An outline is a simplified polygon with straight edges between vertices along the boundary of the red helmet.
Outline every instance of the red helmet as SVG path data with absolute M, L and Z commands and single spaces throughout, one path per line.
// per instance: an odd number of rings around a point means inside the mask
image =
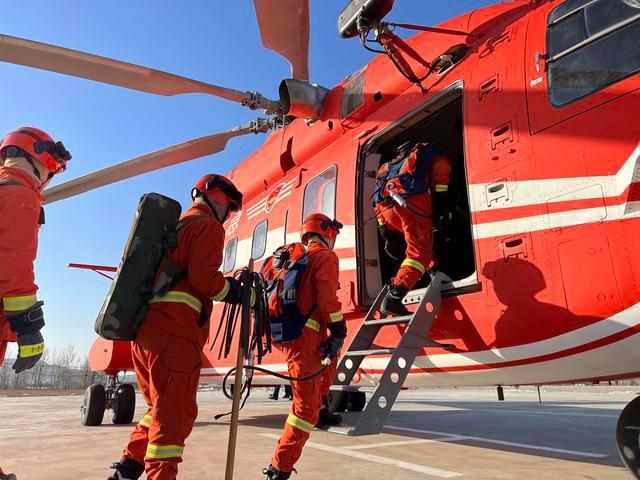
M 301 238 L 303 243 L 306 244 L 306 236 L 310 234 L 317 234 L 328 238 L 332 240 L 335 240 L 340 231 L 343 226 L 340 222 L 331 219 L 327 216 L 321 213 L 315 213 L 309 215 L 304 219 L 301 230 Z
M 191 194 L 194 201 L 197 196 L 205 195 L 209 200 L 213 200 L 220 204 L 230 204 L 230 211 L 238 211 L 242 206 L 242 201 L 243 195 L 230 180 L 223 176 L 215 174 L 210 174 L 204 176 L 195 184 Z
M 39 162 L 47 169 L 50 174 L 56 174 L 66 169 L 66 164 L 72 157 L 61 142 L 55 142 L 52 137 L 43 131 L 32 127 L 22 127 L 11 132 L 5 137 L 0 146 L 0 155 L 4 161 L 8 156 L 21 156 L 23 155 L 20 151 L 11 152 L 11 146 L 26 152 L 31 157 Z

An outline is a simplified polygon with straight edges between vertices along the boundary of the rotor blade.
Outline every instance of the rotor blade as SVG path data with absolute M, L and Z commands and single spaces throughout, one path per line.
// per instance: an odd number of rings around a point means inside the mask
M 252 132 L 262 132 L 268 129 L 267 125 L 268 121 L 258 120 L 235 128 L 228 131 L 188 141 L 120 163 L 111 166 L 48 189 L 44 192 L 45 204 L 57 201 L 132 177 L 219 152 L 224 149 L 229 139 Z
M 6 35 L 0 35 L 0 61 L 41 69 L 87 79 L 149 93 L 167 96 L 190 93 L 202 93 L 224 98 L 254 108 L 277 110 L 277 103 L 263 98 L 259 94 L 252 92 L 243 92 L 202 82 L 153 69 L 78 51 Z
M 292 78 L 309 81 L 308 58 L 310 25 L 309 18 L 309 0 L 254 0 L 255 8 L 263 46 L 276 52 L 288 60 L 292 68 Z

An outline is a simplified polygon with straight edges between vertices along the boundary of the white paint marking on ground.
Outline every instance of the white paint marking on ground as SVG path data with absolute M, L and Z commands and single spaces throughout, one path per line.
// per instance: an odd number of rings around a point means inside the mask
M 584 413 L 556 412 L 540 411 L 521 410 L 515 409 L 516 410 L 493 409 L 456 408 L 453 412 L 465 412 L 470 413 L 475 412 L 498 413 L 512 413 L 534 415 L 549 415 L 564 416 L 587 417 L 610 418 L 617 418 L 620 416 L 618 415 L 592 414 Z
M 365 461 L 387 465 L 415 472 L 442 478 L 453 478 L 463 476 L 462 473 L 445 470 L 411 463 L 384 457 L 356 451 L 347 450 L 318 443 L 307 441 L 304 447 L 312 448 Z M 278 434 L 259 434 L 265 438 L 280 439 Z
M 577 456 L 592 458 L 603 458 L 610 455 L 596 453 L 568 450 L 536 445 L 519 443 L 466 435 L 459 435 L 457 439 L 451 441 L 470 440 L 486 443 L 502 445 L 520 448 L 566 454 Z M 453 435 L 446 432 L 434 431 L 417 429 L 405 427 L 390 426 L 386 426 L 385 429 L 392 430 L 406 431 L 408 432 L 442 436 Z M 447 442 L 448 441 L 445 437 L 442 441 Z
M 421 439 L 398 441 L 393 441 L 380 443 L 356 445 L 343 447 L 349 450 L 359 450 L 375 448 L 391 447 L 395 446 L 410 445 L 414 445 L 432 443 L 436 443 L 450 441 L 461 440 L 462 438 L 458 435 L 452 435 L 444 437 L 431 439 Z

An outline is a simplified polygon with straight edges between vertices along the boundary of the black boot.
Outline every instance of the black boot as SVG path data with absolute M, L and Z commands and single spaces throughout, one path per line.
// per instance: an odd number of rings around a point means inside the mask
M 405 316 L 410 315 L 409 310 L 403 305 L 402 301 L 408 292 L 408 289 L 400 285 L 394 285 L 392 284 L 387 294 L 383 300 L 380 309 L 383 314 L 398 316 Z
M 123 457 L 120 461 L 112 464 L 111 467 L 117 471 L 106 480 L 138 480 L 144 472 L 144 465 L 131 458 Z
M 5 474 L 7 473 L 0 473 L 0 480 L 17 480 L 17 478 L 15 474 L 11 473 Z
M 266 480 L 286 480 L 290 478 L 292 472 L 284 472 L 280 471 L 270 464 L 268 467 L 263 469 L 262 473 L 266 475 Z
M 324 428 L 341 424 L 342 422 L 342 415 L 330 412 L 329 408 L 328 399 L 326 396 L 323 396 L 322 401 L 322 406 L 319 413 L 319 420 L 315 426 L 318 428 Z

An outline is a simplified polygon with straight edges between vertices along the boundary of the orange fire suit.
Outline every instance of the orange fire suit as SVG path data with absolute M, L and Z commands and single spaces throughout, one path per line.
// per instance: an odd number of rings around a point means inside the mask
M 151 480 L 172 480 L 176 478 L 186 439 L 190 433 L 197 415 L 196 395 L 201 365 L 201 352 L 208 335 L 211 300 L 222 300 L 229 290 L 229 285 L 220 271 L 224 239 L 224 229 L 206 206 L 194 205 L 182 215 L 181 222 L 197 215 L 197 219 L 186 222 L 178 234 L 178 246 L 170 255 L 172 261 L 176 263 L 179 271 L 187 269 L 188 277 L 180 281 L 165 295 L 151 299 L 149 311 L 132 346 L 136 377 L 141 392 L 149 408 L 130 435 L 129 442 L 124 451 L 124 456 L 145 464 L 147 478 Z
M 329 324 L 344 321 L 340 303 L 337 298 L 339 268 L 337 254 L 320 243 L 312 240 L 307 247 L 308 265 L 300 280 L 297 295 L 297 303 L 301 312 L 309 312 L 316 305 L 314 312 L 306 324 L 301 336 L 293 341 L 274 345 L 283 352 L 287 362 L 289 376 L 300 377 L 313 374 L 322 368 L 322 355 L 318 350 L 322 342 L 328 337 L 327 330 Z M 281 472 L 291 472 L 300 455 L 313 427 L 317 423 L 322 399 L 320 375 L 304 381 L 292 381 L 293 399 L 290 412 L 286 421 L 283 432 L 277 443 L 271 464 Z
M 34 263 L 37 251 L 40 213 L 43 199 L 38 186 L 28 174 L 16 168 L 0 167 L 0 298 L 2 302 L 0 309 L 0 365 L 4 359 L 7 343 L 16 339 L 3 312 L 26 310 L 37 302 L 36 294 L 38 289 L 34 276 Z
M 381 202 L 375 206 L 375 212 L 379 223 L 394 232 L 402 233 L 407 244 L 406 256 L 391 283 L 395 285 L 400 285 L 409 290 L 421 279 L 427 269 L 432 268 L 435 262 L 433 250 L 433 241 L 432 200 L 430 192 L 425 192 L 407 197 L 406 202 L 411 208 L 401 206 L 392 201 Z M 449 180 L 452 169 L 452 163 L 448 157 L 441 155 L 434 155 L 427 181 L 430 185 L 431 191 L 435 193 L 448 191 Z

